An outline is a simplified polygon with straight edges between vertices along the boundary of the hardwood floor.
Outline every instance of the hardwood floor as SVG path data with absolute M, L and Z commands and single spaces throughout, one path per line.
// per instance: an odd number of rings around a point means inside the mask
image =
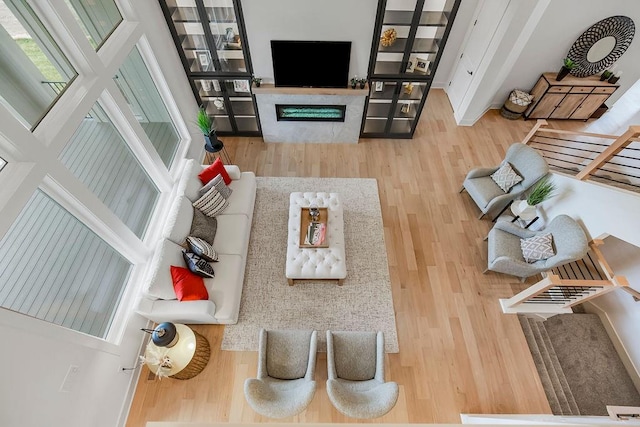
M 395 409 L 375 422 L 398 423 L 460 423 L 459 413 L 551 413 L 516 316 L 501 314 L 498 299 L 511 296 L 525 287 L 516 278 L 496 273 L 481 274 L 486 266 L 486 244 L 483 240 L 492 225 L 490 220 L 477 220 L 478 209 L 466 193 L 458 194 L 463 177 L 472 166 L 498 164 L 510 143 L 521 140 L 535 122 L 505 120 L 496 110 L 488 112 L 474 127 L 457 127 L 446 95 L 440 90 L 433 90 L 413 140 L 361 140 L 359 144 L 264 144 L 260 138 L 224 138 L 234 164 L 263 176 L 373 177 L 378 180 L 400 347 L 400 353 L 387 355 L 387 378 L 400 384 L 400 397 Z M 224 326 L 194 326 L 210 340 L 212 350 L 211 361 L 200 375 L 189 381 L 148 379 L 149 371 L 143 368 L 127 424 L 131 427 L 143 427 L 146 421 L 265 422 L 270 421 L 254 413 L 244 400 L 243 380 L 256 374 L 257 356 L 252 352 L 228 352 L 219 350 Z M 356 421 L 340 414 L 331 406 L 326 393 L 326 356 L 320 352 L 317 362 L 318 389 L 310 407 L 300 415 L 284 421 L 336 423 Z M 579 127 L 585 125 L 572 123 L 563 127 Z

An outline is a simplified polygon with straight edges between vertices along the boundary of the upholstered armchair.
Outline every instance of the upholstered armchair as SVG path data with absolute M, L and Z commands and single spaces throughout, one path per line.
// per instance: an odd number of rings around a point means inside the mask
M 523 283 L 526 278 L 549 270 L 555 267 L 583 258 L 588 250 L 588 243 L 586 235 L 580 225 L 568 215 L 559 215 L 553 219 L 545 229 L 540 231 L 535 231 L 524 229 L 513 223 L 506 221 L 498 221 L 487 236 L 488 244 L 488 266 L 485 273 L 489 270 L 519 277 Z M 525 239 L 549 233 L 552 235 L 555 254 L 549 258 L 529 263 L 524 260 L 520 239 Z
M 382 332 L 345 332 L 327 331 L 327 364 L 328 369 L 327 392 L 330 400 L 336 409 L 345 415 L 355 418 L 374 418 L 381 417 L 392 409 L 396 403 L 399 391 L 398 385 L 394 382 L 384 382 L 384 337 Z
M 268 331 L 261 329 L 259 337 L 259 346 L 257 378 L 246 379 L 244 386 L 245 397 L 250 406 L 259 414 L 272 418 L 283 418 L 295 415 L 305 410 L 314 396 L 316 385 L 314 379 L 317 344 L 317 331 L 289 330 L 276 330 Z
M 532 148 L 521 143 L 514 143 L 508 149 L 504 159 L 500 165 L 488 168 L 476 168 L 469 171 L 464 181 L 460 192 L 466 189 L 469 194 L 481 211 L 479 219 L 493 210 L 500 211 L 511 201 L 515 199 L 548 173 L 549 169 L 544 158 Z M 516 173 L 523 178 L 522 181 L 512 186 L 508 192 L 503 191 L 490 176 L 507 161 Z

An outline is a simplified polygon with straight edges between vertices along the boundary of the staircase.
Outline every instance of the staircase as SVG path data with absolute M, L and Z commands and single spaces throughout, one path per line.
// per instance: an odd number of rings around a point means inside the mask
M 598 316 L 594 314 L 573 313 L 555 316 L 545 321 L 536 320 L 519 314 L 520 322 L 553 414 L 568 416 L 588 416 L 607 415 L 606 405 L 623 406 L 640 406 L 640 396 L 619 357 Z

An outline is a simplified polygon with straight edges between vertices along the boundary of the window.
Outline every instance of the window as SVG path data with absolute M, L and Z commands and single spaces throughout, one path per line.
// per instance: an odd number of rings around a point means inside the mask
M 71 80 L 75 77 L 76 73 L 31 8 L 24 0 L 0 0 L 0 58 L 0 103 L 6 107 L 27 127 L 33 130 Z
M 75 18 L 85 34 L 89 42 L 94 49 L 98 49 L 107 38 L 122 20 L 120 13 L 113 0 L 95 0 L 91 1 L 81 0 L 65 0 L 66 4 L 70 7 Z
M 179 143 L 179 138 L 166 107 L 144 62 L 137 48 L 134 48 L 122 65 L 116 76 L 115 80 L 131 109 L 151 142 L 156 149 L 165 166 L 170 166 Z
M 0 241 L 0 306 L 40 319 L 101 338 L 106 337 L 113 316 L 131 269 L 132 265 L 72 215 L 40 190 L 37 189 L 10 229 Z
M 122 137 L 100 105 L 96 103 L 88 116 L 84 118 L 69 142 L 60 155 L 61 162 L 128 226 L 139 238 L 143 237 L 159 194 L 158 190 L 137 160 Z

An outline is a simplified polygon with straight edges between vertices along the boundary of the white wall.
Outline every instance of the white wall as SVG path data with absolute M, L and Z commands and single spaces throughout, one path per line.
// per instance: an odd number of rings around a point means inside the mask
M 545 219 L 554 217 L 560 214 L 567 214 L 579 221 L 591 239 L 607 234 L 618 238 L 607 237 L 602 251 L 616 274 L 625 275 L 634 289 L 640 291 L 640 228 L 638 224 L 638 212 L 640 212 L 640 198 L 637 194 L 596 183 L 584 182 L 563 175 L 555 174 L 553 179 L 558 186 L 558 195 L 543 204 L 544 215 Z M 638 340 L 640 325 L 640 303 L 634 302 L 631 296 L 622 290 L 618 290 L 593 300 L 592 303 L 605 311 L 624 346 L 636 370 L 640 372 L 640 340 Z M 616 243 L 617 238 L 621 241 Z
M 272 83 L 274 77 L 270 44 L 270 40 L 301 40 L 352 41 L 352 46 L 349 76 L 365 77 L 367 73 L 377 6 L 377 2 L 370 0 L 273 0 L 269 1 L 259 0 L 243 0 L 242 4 L 251 58 L 255 76 L 264 78 L 265 82 Z M 306 71 L 301 69 L 301 74 Z
M 637 0 L 610 0 L 606 1 L 596 0 L 555 0 L 550 3 L 543 15 L 536 29 L 522 51 L 516 63 L 495 94 L 492 106 L 501 106 L 511 90 L 515 88 L 531 89 L 542 73 L 559 70 L 565 57 L 574 41 L 588 28 L 600 20 L 615 15 L 625 15 L 634 20 L 637 29 L 640 25 L 640 8 Z M 618 70 L 625 71 L 619 83 L 621 88 L 606 103 L 610 106 L 640 78 L 640 42 L 636 31 L 636 38 L 627 51 L 617 63 Z

